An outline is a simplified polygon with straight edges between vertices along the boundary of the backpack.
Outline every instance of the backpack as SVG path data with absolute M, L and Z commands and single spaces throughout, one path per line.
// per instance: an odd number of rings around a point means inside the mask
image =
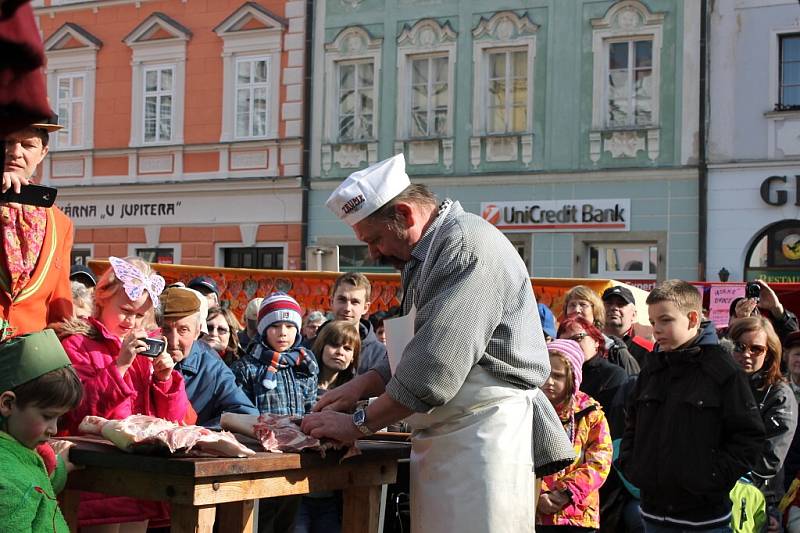
M 736 483 L 730 493 L 730 497 L 732 502 L 732 511 L 731 528 L 734 533 L 761 533 L 767 523 L 766 504 L 764 496 L 758 488 L 747 478 L 740 478 Z

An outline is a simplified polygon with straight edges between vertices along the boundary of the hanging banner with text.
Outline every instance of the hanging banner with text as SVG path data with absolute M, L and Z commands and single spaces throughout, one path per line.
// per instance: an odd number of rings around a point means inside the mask
M 483 218 L 504 232 L 538 232 L 607 231 L 630 231 L 630 199 L 613 200 L 605 199 L 596 200 L 569 200 L 514 202 L 481 202 L 481 213 Z
M 719 328 L 728 326 L 730 306 L 732 301 L 737 298 L 745 296 L 745 284 L 726 284 L 724 285 L 712 285 L 710 289 L 709 300 L 708 318 Z

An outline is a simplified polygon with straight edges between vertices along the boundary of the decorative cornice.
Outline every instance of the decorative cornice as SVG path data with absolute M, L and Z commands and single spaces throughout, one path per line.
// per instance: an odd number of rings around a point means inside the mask
M 638 28 L 645 26 L 662 25 L 665 15 L 664 13 L 651 13 L 647 7 L 641 2 L 637 0 L 623 0 L 612 5 L 602 18 L 592 19 L 591 22 L 593 29 L 615 29 L 623 31 L 634 31 Z
M 342 29 L 332 42 L 325 45 L 326 51 L 333 52 L 337 52 L 343 55 L 358 55 L 369 51 L 380 50 L 382 46 L 383 39 L 379 38 L 373 38 L 368 30 L 360 26 L 352 26 Z
M 441 24 L 436 20 L 428 18 L 420 20 L 412 26 L 406 24 L 397 39 L 398 47 L 433 48 L 441 44 L 455 42 L 457 35 L 448 22 Z
M 46 52 L 50 52 L 58 50 L 65 50 L 58 45 L 68 36 L 83 44 L 81 48 L 65 48 L 71 50 L 75 49 L 79 50 L 88 48 L 93 50 L 97 50 L 102 47 L 102 41 L 80 26 L 74 23 L 67 22 L 60 27 L 44 41 L 44 48 Z
M 144 42 L 148 42 L 147 36 L 157 28 L 162 29 L 171 35 L 173 39 L 187 41 L 192 37 L 192 32 L 174 19 L 160 12 L 154 12 L 149 16 L 125 37 L 122 41 L 129 46 L 135 45 Z
M 282 30 L 288 26 L 288 20 L 273 13 L 264 7 L 254 2 L 246 2 L 214 28 L 213 31 L 221 37 L 229 33 L 271 30 Z M 250 19 L 254 19 L 264 24 L 265 28 L 251 29 L 242 29 L 241 26 Z
M 487 39 L 506 41 L 525 36 L 533 35 L 538 31 L 539 26 L 532 22 L 528 16 L 527 12 L 522 15 L 518 15 L 512 11 L 501 11 L 488 18 L 482 18 L 472 32 L 474 39 L 478 40 Z

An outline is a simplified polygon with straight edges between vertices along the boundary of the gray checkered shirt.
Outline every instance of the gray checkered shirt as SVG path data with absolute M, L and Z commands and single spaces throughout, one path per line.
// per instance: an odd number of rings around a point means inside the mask
M 392 398 L 417 412 L 426 412 L 449 401 L 460 389 L 473 365 L 479 364 L 492 375 L 520 389 L 529 389 L 541 386 L 550 374 L 549 358 L 528 273 L 517 251 L 500 231 L 478 216 L 466 212 L 456 201 L 446 216 L 430 252 L 426 279 L 420 279 L 422 266 L 434 233 L 432 223 L 412 250 L 412 258 L 405 266 L 402 273 L 404 295 L 403 314 L 410 312 L 412 296 L 416 305 L 415 335 L 404 351 L 403 357 L 386 389 Z

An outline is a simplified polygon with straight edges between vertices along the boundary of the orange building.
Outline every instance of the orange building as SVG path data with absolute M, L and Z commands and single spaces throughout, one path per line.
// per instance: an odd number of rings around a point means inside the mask
M 214 266 L 291 269 L 301 268 L 303 205 L 303 105 L 306 52 L 306 1 L 266 0 L 252 1 L 232 0 L 40 0 L 34 3 L 48 58 L 46 73 L 50 100 L 65 128 L 51 137 L 51 152 L 41 170 L 41 182 L 59 188 L 58 204 L 77 226 L 73 260 L 138 255 L 152 261 Z

